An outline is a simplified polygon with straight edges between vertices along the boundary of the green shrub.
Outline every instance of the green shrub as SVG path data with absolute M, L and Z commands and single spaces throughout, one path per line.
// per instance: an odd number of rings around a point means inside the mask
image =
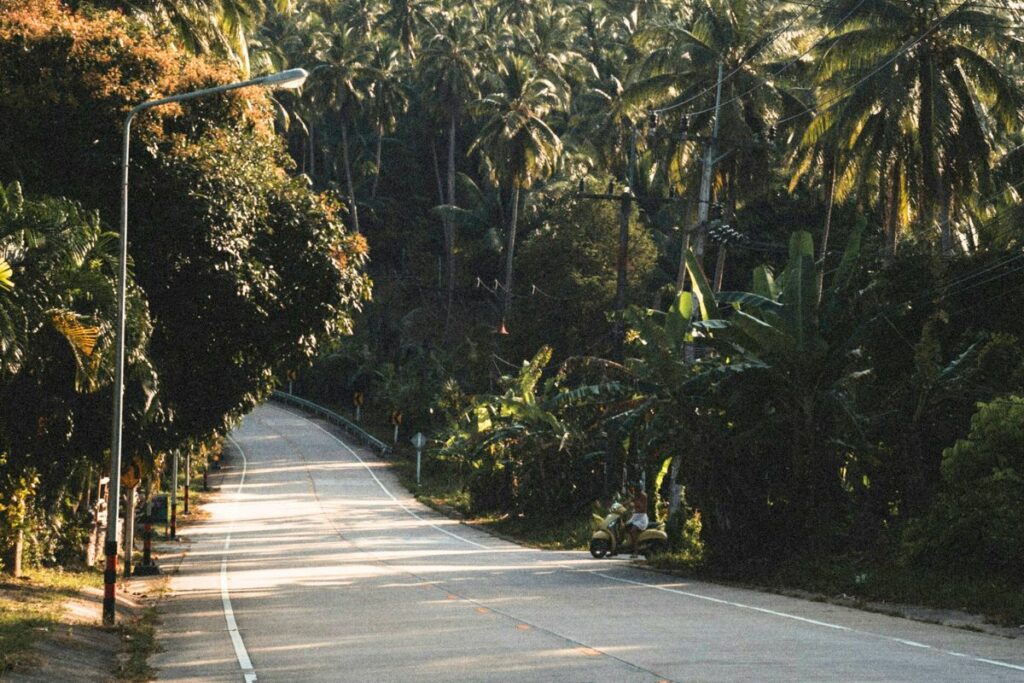
M 1005 575 L 1024 579 L 1024 398 L 1012 397 L 981 404 L 972 420 L 970 435 L 943 452 L 942 469 L 943 488 L 927 515 L 909 525 L 904 538 L 904 558 L 950 569 L 983 569 Z

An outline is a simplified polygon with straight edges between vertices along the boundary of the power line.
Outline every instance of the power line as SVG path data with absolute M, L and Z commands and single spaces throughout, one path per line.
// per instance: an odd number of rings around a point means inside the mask
M 740 62 L 737 67 L 724 76 L 722 80 L 723 84 L 742 71 L 746 64 L 755 59 L 758 55 L 769 47 L 782 34 L 789 31 L 799 20 L 803 19 L 806 12 L 806 10 L 793 18 L 788 23 L 778 30 L 752 55 L 745 60 Z M 709 86 L 700 92 L 680 102 L 658 109 L 651 110 L 656 114 L 660 114 L 677 109 L 697 100 L 716 89 L 718 86 L 716 80 L 716 84 Z M 863 4 L 867 0 L 860 0 L 858 7 Z
M 818 115 L 830 109 L 845 99 L 847 95 L 858 88 L 891 64 L 897 59 L 922 42 L 942 24 L 956 13 L 971 3 L 971 0 L 963 0 L 958 6 L 942 17 L 938 19 L 922 34 L 911 42 L 907 42 L 889 58 L 853 85 L 837 94 L 832 100 L 823 105 L 819 104 L 814 107 L 809 107 L 800 113 L 785 117 L 776 122 L 777 126 L 811 113 Z
M 783 66 L 771 74 L 770 78 L 774 79 L 787 71 L 816 49 L 851 18 L 864 4 L 867 0 L 860 0 L 855 7 L 848 12 L 844 17 L 821 38 Z M 722 108 L 744 98 L 767 84 L 768 80 L 764 80 L 742 93 L 721 104 Z M 689 113 L 688 116 L 699 116 L 711 112 L 714 108 L 708 108 Z M 701 94 L 705 94 L 710 91 L 710 88 Z M 738 69 L 732 73 L 740 71 Z

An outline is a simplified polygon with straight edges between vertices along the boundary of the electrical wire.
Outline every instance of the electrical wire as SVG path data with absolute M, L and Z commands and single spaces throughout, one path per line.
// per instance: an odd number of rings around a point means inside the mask
M 822 44 L 846 23 L 865 4 L 866 0 L 860 0 L 836 25 L 827 31 L 825 35 L 769 76 L 773 79 L 781 75 L 797 64 Z M 767 84 L 768 80 L 764 80 L 739 95 L 733 97 L 717 106 L 725 107 L 746 97 Z M 689 112 L 688 116 L 695 117 L 715 111 L 715 106 L 693 112 Z M 705 94 L 714 88 L 709 88 L 700 95 Z M 732 73 L 739 72 L 739 68 Z
M 846 96 L 858 88 L 902 56 L 922 42 L 952 16 L 970 4 L 973 0 L 964 0 L 955 8 L 945 15 L 936 20 L 925 32 L 911 42 L 905 42 L 901 48 L 885 61 L 859 80 L 852 86 L 845 89 L 839 93 L 826 104 L 818 104 L 813 107 L 808 107 L 802 112 L 785 117 L 777 121 L 775 125 L 781 125 L 811 113 L 818 115 L 829 110 L 844 100 Z
M 743 70 L 746 65 L 775 42 L 778 37 L 787 32 L 800 20 L 807 14 L 806 9 L 777 31 L 752 55 L 738 65 L 730 72 L 721 79 L 723 84 Z M 657 114 L 661 114 L 680 108 L 692 102 L 717 89 L 718 85 L 717 79 L 715 84 L 680 102 L 658 109 L 650 110 Z M 860 0 L 858 7 L 863 4 L 867 0 Z

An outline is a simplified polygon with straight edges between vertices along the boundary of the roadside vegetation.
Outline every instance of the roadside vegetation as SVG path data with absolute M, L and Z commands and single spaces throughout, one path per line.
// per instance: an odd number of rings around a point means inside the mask
M 18 575 L 22 566 L 75 566 L 83 561 L 102 476 L 108 474 L 117 272 L 120 138 L 123 118 L 133 105 L 154 97 L 230 81 L 240 74 L 227 64 L 182 52 L 138 21 L 117 13 L 50 0 L 0 1 L 0 291 L 0 567 Z M 265 93 L 248 91 L 185 108 L 161 107 L 138 120 L 132 168 L 123 466 L 134 463 L 143 477 L 143 493 L 167 487 L 168 453 L 193 451 L 198 470 L 222 434 L 270 393 L 281 376 L 316 355 L 324 342 L 351 329 L 353 313 L 369 295 L 365 240 L 344 229 L 337 204 L 287 173 L 292 165 L 275 130 L 272 102 Z
M 646 486 L 653 516 L 667 525 L 671 548 L 659 564 L 729 579 L 979 610 L 1002 622 L 1024 621 L 1024 460 L 1024 222 L 1019 191 L 1024 182 L 1024 16 L 1017 2 L 940 0 L 724 0 L 236 1 L 0 0 L 0 448 L 0 549 L 34 564 L 59 565 L 78 553 L 108 441 L 119 123 L 131 105 L 153 97 L 301 65 L 311 74 L 299 92 L 251 92 L 153 112 L 140 121 L 133 174 L 127 448 L 155 487 L 173 450 L 204 455 L 239 418 L 287 380 L 298 394 L 349 414 L 360 395 L 364 424 L 388 441 L 398 412 L 402 445 L 418 430 L 429 437 L 422 497 L 542 546 L 584 547 L 589 520 L 632 482 Z M 51 164 L 58 128 L 62 164 Z
M 70 572 L 60 570 L 38 568 L 26 573 L 23 579 L 0 581 L 0 673 L 30 667 L 37 663 L 32 651 L 32 644 L 60 626 L 63 620 L 63 604 L 68 599 L 77 596 L 84 587 L 102 587 L 102 575 L 96 571 Z

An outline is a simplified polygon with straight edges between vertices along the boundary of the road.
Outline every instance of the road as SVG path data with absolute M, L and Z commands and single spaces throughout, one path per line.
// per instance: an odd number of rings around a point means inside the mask
M 764 593 L 678 579 L 637 568 L 624 559 L 595 560 L 583 552 L 549 552 L 522 548 L 442 517 L 416 502 L 378 459 L 336 437 L 331 428 L 272 403 L 255 410 L 230 437 L 234 455 L 207 521 L 187 527 L 188 549 L 161 608 L 160 651 L 152 660 L 161 680 L 174 681 L 547 682 L 708 681 L 1024 681 L 1024 642 Z

